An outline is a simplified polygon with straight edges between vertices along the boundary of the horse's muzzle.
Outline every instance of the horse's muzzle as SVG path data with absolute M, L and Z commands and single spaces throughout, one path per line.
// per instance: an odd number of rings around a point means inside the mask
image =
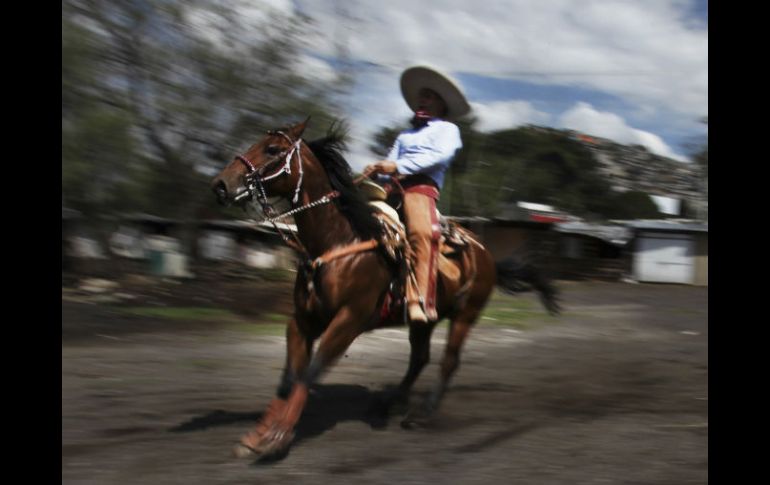
M 228 193 L 225 182 L 220 180 L 216 181 L 212 185 L 212 189 L 216 196 L 217 200 L 220 205 L 228 205 L 229 200 L 228 199 Z

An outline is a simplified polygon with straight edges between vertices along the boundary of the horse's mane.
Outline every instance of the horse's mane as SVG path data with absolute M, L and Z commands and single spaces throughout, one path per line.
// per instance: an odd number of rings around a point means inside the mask
M 373 214 L 374 209 L 368 202 L 366 198 L 353 183 L 352 170 L 342 154 L 346 147 L 347 132 L 343 124 L 335 123 L 329 129 L 326 135 L 322 138 L 308 142 L 308 146 L 324 168 L 328 176 L 333 189 L 341 194 L 337 200 L 341 211 L 346 216 L 357 235 L 363 239 L 378 238 L 380 231 L 379 222 Z

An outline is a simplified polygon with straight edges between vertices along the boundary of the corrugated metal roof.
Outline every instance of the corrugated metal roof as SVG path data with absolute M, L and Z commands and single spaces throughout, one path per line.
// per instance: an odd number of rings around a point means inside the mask
M 554 229 L 558 232 L 568 234 L 579 234 L 597 238 L 617 246 L 624 246 L 633 238 L 633 233 L 629 228 L 618 225 L 603 225 L 577 221 L 567 222 L 554 224 Z
M 613 221 L 635 230 L 677 231 L 694 232 L 708 232 L 708 223 L 699 221 L 691 220 L 676 219 L 674 220 L 642 220 L 620 221 Z
M 625 246 L 634 236 L 634 232 L 641 230 L 647 230 L 677 232 L 708 232 L 708 223 L 690 220 L 613 220 L 606 224 L 596 224 L 579 221 L 554 224 L 554 229 L 558 232 L 568 234 L 579 234 L 598 238 L 618 246 Z

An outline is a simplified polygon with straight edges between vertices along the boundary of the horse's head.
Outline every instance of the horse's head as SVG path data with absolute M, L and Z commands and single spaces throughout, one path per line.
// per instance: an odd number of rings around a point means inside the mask
M 244 154 L 236 156 L 212 181 L 211 187 L 221 205 L 235 204 L 242 205 L 255 198 L 264 204 L 268 197 L 282 196 L 295 199 L 300 187 L 302 172 L 300 151 L 301 147 L 301 138 L 308 120 L 283 130 L 268 131 L 266 137 L 249 148 Z

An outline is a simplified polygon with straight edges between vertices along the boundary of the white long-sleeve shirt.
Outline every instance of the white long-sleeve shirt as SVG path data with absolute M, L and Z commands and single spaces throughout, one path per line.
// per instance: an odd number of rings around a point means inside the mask
M 428 176 L 435 181 L 440 190 L 443 186 L 445 173 L 456 153 L 462 146 L 459 128 L 453 123 L 439 119 L 433 119 L 421 128 L 403 131 L 397 138 L 388 155 L 387 159 L 396 163 L 399 174 L 411 175 L 420 173 Z

